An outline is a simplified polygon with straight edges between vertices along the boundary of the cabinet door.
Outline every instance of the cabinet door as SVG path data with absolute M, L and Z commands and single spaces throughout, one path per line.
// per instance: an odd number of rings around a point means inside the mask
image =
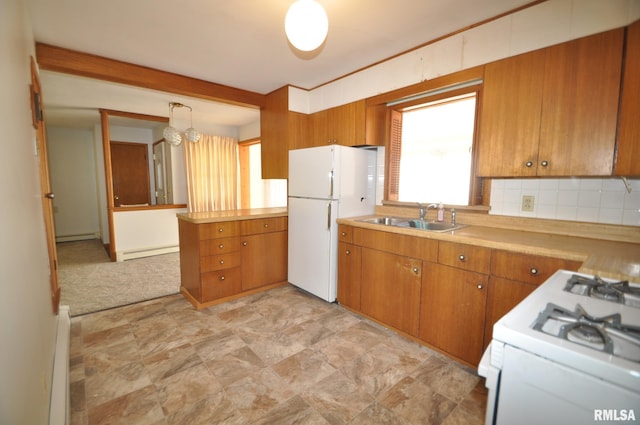
M 621 76 L 624 29 L 618 29 L 563 43 L 546 49 L 543 98 L 538 157 L 539 165 L 537 171 L 539 176 L 607 176 L 612 174 Z
M 361 308 L 360 295 L 361 297 L 361 247 L 343 242 L 338 242 L 338 266 L 337 299 L 340 304 L 360 312 Z
M 640 93 L 640 20 L 627 27 L 627 31 L 623 78 L 619 121 L 617 155 L 615 170 L 615 176 L 640 176 L 640 142 Z
M 498 320 L 512 309 L 532 292 L 536 289 L 536 285 L 491 276 L 487 292 L 487 299 L 483 351 L 491 341 L 493 326 Z
M 416 336 L 418 330 L 419 306 L 421 289 L 422 261 L 411 258 L 366 248 L 362 248 L 362 274 L 361 297 L 361 311 L 365 314 L 408 334 Z
M 488 279 L 486 275 L 435 264 L 424 269 L 420 313 L 420 330 L 419 337 L 425 341 L 470 364 L 477 365 L 482 355 L 486 298 L 486 288 Z
M 315 146 L 322 146 L 334 143 L 332 139 L 333 139 L 328 128 L 329 116 L 329 110 L 324 110 L 322 111 L 316 112 L 311 115 L 309 120 L 310 124 L 310 136 L 309 138 L 310 142 L 308 147 Z
M 361 100 L 336 107 L 329 110 L 329 128 L 332 135 L 333 142 L 345 146 L 355 146 L 365 144 L 365 101 Z
M 287 232 L 275 232 L 242 237 L 241 242 L 242 286 L 243 291 L 278 282 L 287 280 Z
M 487 64 L 485 68 L 482 98 L 482 110 L 480 118 L 480 132 L 478 146 L 478 176 L 536 176 L 536 170 L 544 74 L 545 50 L 539 50 Z

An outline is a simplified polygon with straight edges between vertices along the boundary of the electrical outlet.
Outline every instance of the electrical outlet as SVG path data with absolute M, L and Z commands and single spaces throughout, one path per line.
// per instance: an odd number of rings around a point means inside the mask
M 522 200 L 521 211 L 526 212 L 533 212 L 534 208 L 535 196 L 526 195 L 522 195 Z

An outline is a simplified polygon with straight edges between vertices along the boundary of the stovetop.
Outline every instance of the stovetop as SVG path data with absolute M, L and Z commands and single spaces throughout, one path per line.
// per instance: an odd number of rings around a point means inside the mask
M 635 286 L 626 281 L 607 281 L 596 275 L 591 277 L 577 274 L 573 274 L 568 280 L 564 290 L 573 293 L 593 298 L 595 298 L 611 302 L 624 304 L 636 308 L 640 308 L 640 287 Z
M 507 344 L 546 358 L 574 369 L 580 370 L 604 380 L 620 384 L 635 391 L 640 387 L 640 310 L 633 297 L 640 286 L 636 283 L 622 283 L 615 280 L 563 270 L 559 270 L 494 325 L 492 344 Z M 610 295 L 611 289 L 624 292 L 623 303 L 618 295 Z M 626 291 L 627 287 L 631 289 L 631 303 Z M 601 286 L 595 291 L 592 281 Z M 606 295 L 600 297 L 600 291 Z

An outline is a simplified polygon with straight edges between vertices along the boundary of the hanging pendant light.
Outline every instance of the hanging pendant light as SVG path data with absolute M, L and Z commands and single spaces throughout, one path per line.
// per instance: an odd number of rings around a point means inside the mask
M 199 141 L 201 134 L 193 127 L 192 118 L 192 108 L 186 105 L 176 102 L 169 102 L 170 110 L 170 115 L 169 126 L 163 130 L 163 136 L 168 143 L 173 146 L 179 146 L 182 141 L 182 135 L 180 131 L 173 126 L 173 111 L 175 107 L 180 108 L 184 107 L 190 109 L 190 128 L 184 131 L 185 138 L 190 142 L 195 143 Z
M 328 17 L 323 7 L 316 0 L 296 0 L 289 8 L 285 18 L 285 31 L 288 39 L 294 47 L 302 51 L 312 51 L 318 48 L 325 40 L 328 32 Z

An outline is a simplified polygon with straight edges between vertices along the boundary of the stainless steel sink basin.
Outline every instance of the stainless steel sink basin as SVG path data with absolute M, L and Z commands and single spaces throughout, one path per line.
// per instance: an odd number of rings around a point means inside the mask
M 465 227 L 465 225 L 456 224 L 440 222 L 432 222 L 421 220 L 409 220 L 409 227 L 418 229 L 431 231 L 438 232 L 444 232 L 456 230 Z
M 393 217 L 385 216 L 383 217 L 376 217 L 358 220 L 361 222 L 389 226 L 409 228 L 413 228 L 427 231 L 438 232 L 444 232 L 456 230 L 466 226 L 465 225 L 437 222 L 426 221 L 417 219 L 410 219 L 402 217 Z
M 405 218 L 391 217 L 386 216 L 384 217 L 377 217 L 359 220 L 359 221 L 367 223 L 376 224 L 407 227 L 409 226 L 409 219 Z

